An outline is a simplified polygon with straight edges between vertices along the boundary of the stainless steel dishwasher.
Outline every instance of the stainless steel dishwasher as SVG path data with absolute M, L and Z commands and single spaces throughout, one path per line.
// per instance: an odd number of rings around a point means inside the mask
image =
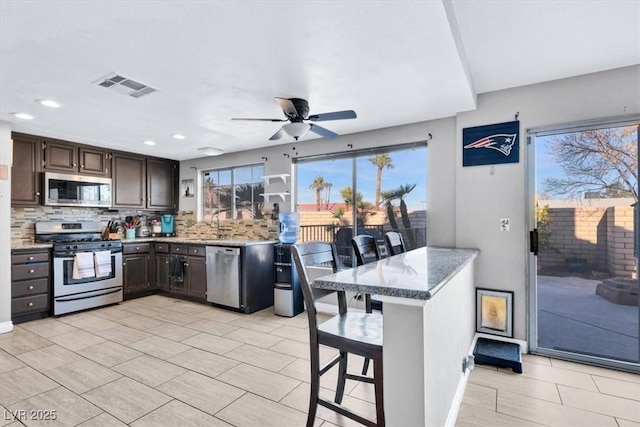
M 241 308 L 241 287 L 240 276 L 241 272 L 240 253 L 240 248 L 206 246 L 207 297 L 207 301 L 213 303 L 239 309 Z

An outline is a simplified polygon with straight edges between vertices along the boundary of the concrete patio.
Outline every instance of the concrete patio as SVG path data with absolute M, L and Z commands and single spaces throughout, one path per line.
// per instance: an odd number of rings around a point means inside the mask
M 568 351 L 629 361 L 637 363 L 640 359 L 639 323 L 640 317 L 638 306 L 629 306 L 615 304 L 596 294 L 595 289 L 601 280 L 591 280 L 578 277 L 563 277 L 538 275 L 538 347 Z

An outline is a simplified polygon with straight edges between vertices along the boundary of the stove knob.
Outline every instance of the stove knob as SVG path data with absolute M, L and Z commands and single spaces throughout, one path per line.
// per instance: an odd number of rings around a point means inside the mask
M 76 249 L 78 249 L 78 245 L 74 245 L 73 248 L 74 249 L 78 250 Z

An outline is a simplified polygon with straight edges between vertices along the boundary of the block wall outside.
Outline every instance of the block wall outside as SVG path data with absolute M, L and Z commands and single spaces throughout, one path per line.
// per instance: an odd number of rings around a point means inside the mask
M 549 208 L 549 223 L 546 230 L 547 234 L 547 243 L 541 246 L 538 257 L 538 266 L 542 269 L 546 268 L 563 267 L 567 258 L 586 259 L 589 269 L 607 272 L 613 276 L 624 277 L 635 277 L 636 263 L 633 253 L 633 239 L 634 235 L 633 222 L 633 207 L 627 206 L 616 206 L 614 207 L 579 207 Z
M 607 261 L 608 270 L 615 276 L 620 277 L 636 277 L 637 271 L 636 260 L 634 256 L 634 228 L 633 207 L 627 207 L 617 206 L 608 208 L 607 211 L 610 219 L 607 230 L 607 242 L 608 246 Z

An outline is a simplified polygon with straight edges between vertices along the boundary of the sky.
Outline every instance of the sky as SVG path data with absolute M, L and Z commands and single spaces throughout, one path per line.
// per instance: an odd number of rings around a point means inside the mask
M 549 135 L 551 136 L 537 137 L 535 141 L 536 147 L 536 170 L 536 193 L 542 195 L 545 191 L 544 180 L 549 177 L 558 178 L 563 178 L 566 176 L 564 171 L 558 164 L 552 153 L 555 138 L 563 135 Z M 554 199 L 572 198 L 568 195 L 553 195 Z M 612 174 L 615 175 L 612 168 Z
M 393 169 L 383 169 L 381 191 L 390 190 L 406 184 L 417 184 L 415 188 L 405 199 L 409 210 L 422 210 L 426 208 L 427 196 L 426 175 L 427 153 L 426 147 L 417 147 L 408 150 L 392 151 L 388 153 L 394 167 Z M 317 176 L 322 176 L 325 182 L 333 183 L 329 198 L 330 203 L 343 203 L 340 193 L 341 188 L 352 186 L 352 159 L 338 159 L 334 160 L 322 160 L 298 164 L 297 203 L 316 203 L 316 197 L 315 190 L 308 188 Z M 371 154 L 356 159 L 357 181 L 357 191 L 362 193 L 364 201 L 375 203 L 375 195 L 377 167 L 370 162 Z M 323 200 L 326 196 L 326 192 L 323 192 Z

